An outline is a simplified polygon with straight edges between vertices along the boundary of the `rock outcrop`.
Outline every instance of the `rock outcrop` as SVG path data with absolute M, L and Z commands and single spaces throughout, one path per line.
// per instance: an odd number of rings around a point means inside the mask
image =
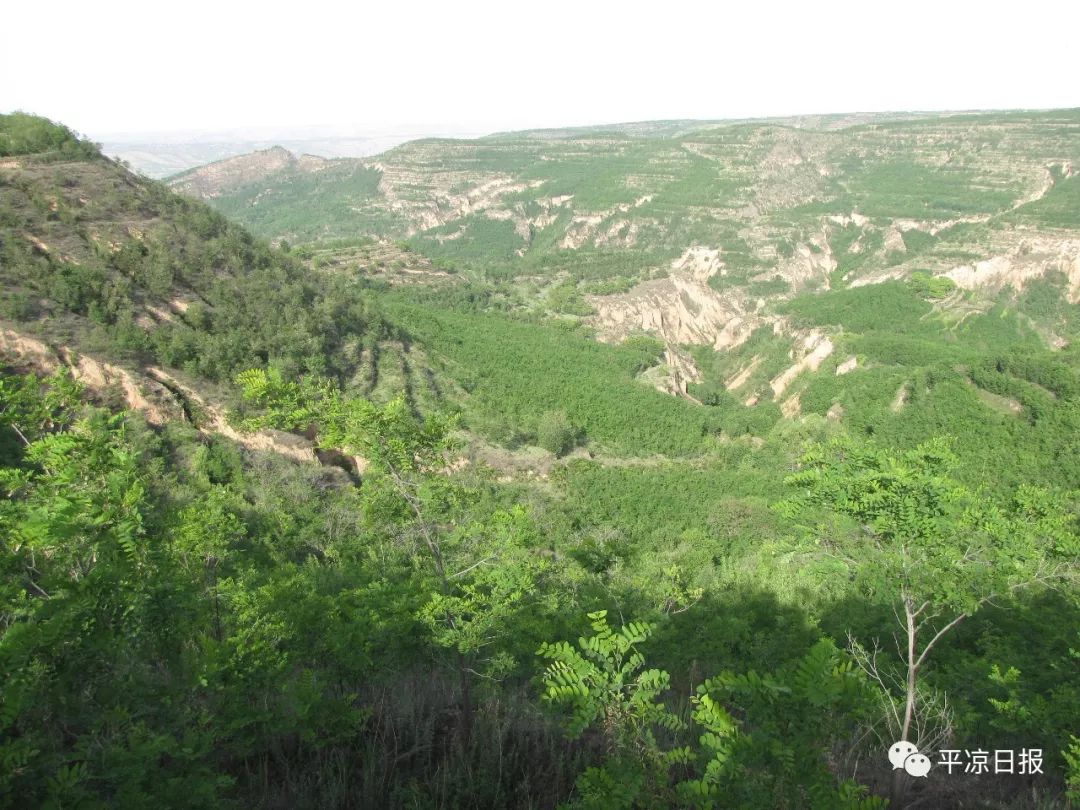
M 692 344 L 712 345 L 716 349 L 730 348 L 743 342 L 760 322 L 755 305 L 739 292 L 721 293 L 707 284 L 710 276 L 723 271 L 719 251 L 704 247 L 692 247 L 672 263 L 668 277 L 641 282 L 627 293 L 605 296 L 590 296 L 588 300 L 598 313 L 591 320 L 602 340 L 617 342 L 636 332 L 651 332 L 671 345 Z
M 962 288 L 969 289 L 987 288 L 992 291 L 1007 286 L 1020 290 L 1031 280 L 1044 277 L 1050 271 L 1060 271 L 1068 278 L 1067 298 L 1071 304 L 1080 303 L 1080 239 L 1033 234 L 1019 240 L 1011 250 L 971 264 L 957 266 L 944 274 Z

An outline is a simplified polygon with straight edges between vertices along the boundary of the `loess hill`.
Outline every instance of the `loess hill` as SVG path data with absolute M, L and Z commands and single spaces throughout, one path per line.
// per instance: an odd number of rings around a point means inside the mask
M 465 407 L 481 433 L 503 444 L 526 440 L 544 409 L 563 406 L 601 448 L 622 453 L 692 454 L 698 440 L 620 442 L 625 429 L 604 427 L 607 409 L 566 393 L 558 363 L 545 369 L 531 352 L 516 352 L 524 337 L 502 338 L 504 328 L 580 346 L 582 337 L 622 346 L 660 341 L 654 358 L 637 369 L 638 380 L 706 409 L 707 420 L 670 403 L 698 432 L 764 436 L 779 420 L 814 414 L 860 432 L 912 437 L 940 432 L 1003 436 L 992 444 L 1032 441 L 1051 411 L 1063 419 L 1072 395 L 1048 378 L 1072 379 L 1075 367 L 1076 305 L 1080 298 L 1080 112 L 1067 111 L 823 118 L 790 121 L 694 124 L 679 122 L 504 134 L 473 140 L 428 140 L 409 143 L 371 159 L 320 161 L 267 151 L 190 171 L 172 181 L 179 190 L 199 196 L 268 239 L 289 241 L 308 264 L 347 277 L 391 282 L 388 305 L 473 391 Z M 1052 439 L 1045 463 L 1057 464 L 1069 451 Z M 559 392 L 546 398 L 541 377 Z M 520 395 L 525 404 L 500 409 Z M 591 368 L 580 379 L 601 380 Z

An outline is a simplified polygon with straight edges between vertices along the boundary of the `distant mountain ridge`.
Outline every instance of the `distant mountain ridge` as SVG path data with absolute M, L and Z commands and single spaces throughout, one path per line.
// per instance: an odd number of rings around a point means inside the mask
M 371 156 L 427 134 L 441 132 L 438 128 L 406 128 L 368 134 L 349 133 L 347 127 L 325 132 L 319 128 L 238 130 L 222 133 L 152 133 L 134 136 L 103 136 L 103 153 L 120 159 L 145 176 L 161 179 L 208 163 L 280 146 L 296 154 L 310 154 L 330 158 Z M 463 134 L 472 137 L 480 133 L 470 132 Z
M 168 183 L 176 190 L 189 195 L 206 199 L 217 197 L 233 188 L 253 182 L 288 168 L 312 172 L 321 170 L 328 163 L 327 159 L 307 154 L 298 157 L 280 145 L 267 149 L 228 158 L 183 172 L 170 178 Z

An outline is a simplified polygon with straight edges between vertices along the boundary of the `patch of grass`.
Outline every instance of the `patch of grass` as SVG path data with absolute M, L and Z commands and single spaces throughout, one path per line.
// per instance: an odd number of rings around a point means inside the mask
M 525 246 L 525 241 L 516 231 L 512 221 L 491 219 L 481 215 L 474 215 L 462 220 L 426 231 L 408 242 L 410 247 L 425 255 L 440 265 L 505 265 L 515 260 L 517 251 Z M 456 238 L 440 240 L 436 237 L 459 234 Z
M 745 289 L 748 295 L 756 297 L 767 297 L 778 296 L 786 293 L 791 290 L 791 285 L 787 280 L 780 276 L 774 276 L 769 278 L 750 282 Z

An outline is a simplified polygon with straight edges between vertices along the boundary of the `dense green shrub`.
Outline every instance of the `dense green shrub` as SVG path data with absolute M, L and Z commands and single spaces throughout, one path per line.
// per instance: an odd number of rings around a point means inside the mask
M 908 283 L 917 295 L 924 298 L 939 299 L 948 296 L 956 287 L 955 282 L 944 276 L 934 276 L 922 271 L 915 271 L 909 278 Z
M 536 431 L 539 445 L 557 456 L 566 455 L 578 442 L 578 431 L 571 422 L 565 411 L 548 411 L 541 415 Z

